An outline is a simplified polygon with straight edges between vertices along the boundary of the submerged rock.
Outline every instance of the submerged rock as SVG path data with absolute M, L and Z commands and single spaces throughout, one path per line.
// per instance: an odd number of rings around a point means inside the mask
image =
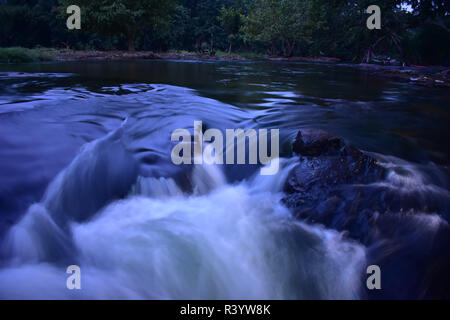
M 383 290 L 367 291 L 367 296 L 372 298 L 450 298 L 450 277 L 445 274 L 450 267 L 450 258 L 447 253 L 450 248 L 450 228 L 448 224 L 450 203 L 450 194 L 445 186 L 437 186 L 429 182 L 422 173 L 406 162 L 390 163 L 363 152 L 350 145 L 340 138 L 321 130 L 301 130 L 298 134 L 292 150 L 300 156 L 299 163 L 290 173 L 285 183 L 283 203 L 290 208 L 296 218 L 312 223 L 318 223 L 339 231 L 367 246 L 368 263 L 380 265 L 384 276 Z

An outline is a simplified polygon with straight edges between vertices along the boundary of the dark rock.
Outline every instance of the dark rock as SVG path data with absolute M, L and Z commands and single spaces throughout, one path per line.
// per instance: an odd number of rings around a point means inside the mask
M 445 218 L 449 218 L 450 199 L 448 191 L 426 185 L 414 179 L 408 168 L 387 169 L 379 163 L 377 159 L 349 145 L 339 138 L 320 130 L 302 130 L 298 134 L 292 150 L 301 156 L 298 165 L 291 171 L 285 183 L 283 203 L 292 210 L 295 217 L 310 223 L 319 223 L 331 228 L 345 233 L 348 237 L 361 242 L 368 248 L 367 264 L 378 264 L 382 269 L 384 282 L 383 290 L 379 292 L 367 292 L 367 298 L 386 299 L 448 298 L 450 294 L 450 278 L 444 270 L 450 269 L 450 260 L 447 253 L 450 248 L 450 228 Z M 401 180 L 399 186 L 392 182 L 392 175 Z M 442 261 L 440 265 L 432 261 Z M 435 212 L 440 215 L 428 215 Z M 440 243 L 435 239 L 443 239 Z M 438 278 L 443 278 L 444 284 Z
M 331 224 L 339 230 L 351 229 L 349 225 L 356 222 L 351 217 L 357 213 L 361 206 L 362 191 L 347 186 L 372 183 L 383 178 L 385 174 L 385 169 L 378 165 L 375 159 L 366 155 L 357 149 L 344 143 L 342 139 L 325 132 L 317 130 L 300 130 L 294 145 L 294 151 L 301 155 L 299 163 L 289 174 L 284 190 L 286 195 L 283 200 L 287 206 L 293 208 L 296 215 L 309 220 L 323 223 L 327 225 Z M 339 217 L 336 212 L 347 212 L 346 218 Z
M 326 132 L 319 130 L 314 130 L 308 129 L 306 130 L 299 131 L 295 142 L 293 146 L 293 151 L 304 156 L 317 156 L 324 155 L 337 152 L 341 148 L 343 144 L 341 139 Z
M 449 214 L 450 200 L 448 194 L 444 189 L 440 194 L 438 188 L 423 185 L 409 187 L 394 184 L 386 178 L 388 174 L 393 174 L 405 179 L 406 183 L 414 182 L 411 172 L 400 167 L 388 170 L 379 164 L 378 160 L 369 155 L 346 143 L 340 138 L 319 130 L 301 130 L 298 135 L 293 147 L 294 151 L 300 155 L 299 163 L 289 174 L 284 187 L 285 196 L 282 201 L 300 218 L 321 223 L 340 231 L 347 230 L 354 239 L 364 240 L 367 232 L 361 230 L 368 227 L 372 213 L 402 213 L 412 211 L 420 213 L 440 213 L 444 219 L 448 219 Z

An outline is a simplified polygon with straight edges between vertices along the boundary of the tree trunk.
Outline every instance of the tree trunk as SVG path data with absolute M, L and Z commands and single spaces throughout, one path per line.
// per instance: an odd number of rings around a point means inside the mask
M 195 50 L 200 53 L 202 53 L 202 44 L 204 40 L 204 35 L 199 36 L 196 40 L 195 49 Z
M 135 51 L 135 34 L 134 30 L 129 30 L 127 34 L 128 42 L 128 51 L 133 52 Z
M 229 47 L 228 54 L 231 55 L 232 49 L 232 41 L 230 41 Z
M 372 54 L 372 51 L 370 47 L 369 46 L 367 53 L 365 61 L 366 63 L 370 63 Z
M 289 47 L 288 57 L 292 57 L 295 47 L 296 43 L 296 40 L 293 40 L 292 43 L 289 43 L 288 41 Z
M 276 55 L 275 40 L 272 40 L 271 52 L 271 56 L 275 56 Z

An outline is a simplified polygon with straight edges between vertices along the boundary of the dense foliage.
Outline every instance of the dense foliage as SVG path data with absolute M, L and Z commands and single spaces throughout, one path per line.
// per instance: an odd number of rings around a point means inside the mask
M 368 61 L 390 58 L 417 64 L 437 64 L 450 63 L 450 8 L 447 1 L 417 0 L 376 0 L 382 11 L 382 30 L 368 30 L 366 26 L 368 15 L 364 10 L 374 2 L 370 0 L 348 1 L 330 0 L 107 0 L 0 0 L 0 47 L 21 46 L 31 48 L 38 46 L 49 47 L 66 47 L 74 49 L 116 49 L 165 51 L 170 50 L 183 50 L 213 53 L 217 50 L 249 52 L 278 56 L 302 55 L 307 56 L 332 56 L 351 61 Z M 82 30 L 69 31 L 65 26 L 66 15 L 65 8 L 71 4 L 78 4 L 82 10 Z

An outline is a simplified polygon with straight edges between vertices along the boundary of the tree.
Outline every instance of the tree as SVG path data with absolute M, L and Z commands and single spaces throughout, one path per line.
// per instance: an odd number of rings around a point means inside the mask
M 246 41 L 257 41 L 271 46 L 271 54 L 276 55 L 276 42 L 281 41 L 284 56 L 291 56 L 298 41 L 304 40 L 309 42 L 311 35 L 311 21 L 310 16 L 312 5 L 312 1 L 308 0 L 255 0 L 251 6 L 249 15 L 246 18 L 246 24 L 243 29 L 246 36 Z
M 414 14 L 422 23 L 426 23 L 431 24 L 437 26 L 448 33 L 450 33 L 450 3 L 446 0 L 437 1 L 431 0 L 409 0 L 405 1 L 414 9 Z
M 308 0 L 283 0 L 285 1 L 280 1 L 278 27 L 278 31 L 282 40 L 282 47 L 284 57 L 291 57 L 298 41 L 302 41 L 311 42 L 311 32 L 312 22 L 310 18 L 312 2 Z
M 422 0 L 420 1 L 414 0 L 407 1 L 412 11 L 405 40 L 406 44 L 405 53 L 410 61 L 414 63 L 427 64 L 450 64 L 450 2 L 444 0 L 438 1 Z
M 67 29 L 64 29 L 65 21 L 59 20 L 56 13 L 53 9 L 57 4 L 57 0 L 14 0 L 0 1 L 0 46 L 14 46 L 33 47 L 38 45 L 50 47 L 59 44 L 65 40 L 67 36 Z
M 223 6 L 230 7 L 235 0 L 180 0 L 182 5 L 190 11 L 190 29 L 186 37 L 190 39 L 195 44 L 194 47 L 198 52 L 207 41 L 211 52 L 214 51 L 214 47 L 218 45 L 220 48 L 223 43 L 226 47 L 227 42 L 221 39 L 226 39 L 224 31 L 220 24 L 218 18 L 220 15 L 220 11 Z
M 145 27 L 150 25 L 154 30 L 163 29 L 168 27 L 169 16 L 175 8 L 175 4 L 174 0 L 100 0 L 96 1 L 86 0 L 78 0 L 77 3 L 80 7 L 82 11 L 82 27 L 87 28 L 91 31 L 96 33 L 108 35 L 120 33 L 124 35 L 128 41 L 128 51 L 135 51 L 135 40 L 137 33 Z M 73 1 L 67 0 L 59 0 L 65 7 Z
M 329 0 L 315 0 L 313 7 L 313 21 L 320 21 L 320 24 L 313 27 L 313 41 L 312 45 L 315 52 L 324 52 L 329 55 L 336 56 L 348 60 L 369 62 L 376 53 L 390 56 L 393 55 L 403 56 L 403 39 L 405 31 L 408 25 L 408 18 L 410 14 L 401 9 L 402 0 L 380 0 L 375 3 L 381 8 L 381 23 L 382 25 L 380 30 L 368 30 L 366 23 L 369 16 L 366 11 L 369 6 L 374 2 L 370 0 L 347 1 Z
M 406 20 L 408 13 L 401 9 L 402 0 L 379 0 L 377 3 L 381 10 L 381 30 L 368 30 L 366 24 L 369 15 L 366 11 L 369 6 L 373 3 L 371 0 L 361 0 L 356 2 L 344 12 L 348 12 L 346 18 L 348 22 L 344 35 L 343 42 L 346 47 L 349 47 L 352 52 L 357 53 L 357 58 L 366 62 L 370 62 L 376 51 L 390 57 L 393 53 L 403 59 L 402 39 L 407 25 Z
M 224 5 L 221 10 L 220 15 L 218 19 L 228 35 L 229 45 L 228 53 L 231 54 L 233 41 L 238 40 L 240 30 L 243 23 L 243 18 L 239 10 L 239 9 L 231 7 L 227 9 Z

